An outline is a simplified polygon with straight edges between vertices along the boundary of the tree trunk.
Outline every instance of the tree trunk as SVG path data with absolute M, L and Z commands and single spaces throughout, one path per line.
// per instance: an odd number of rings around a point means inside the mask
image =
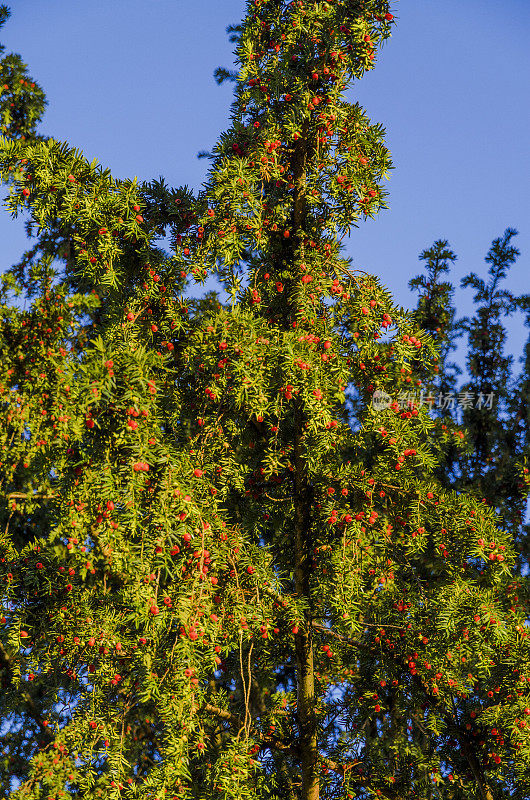
M 295 635 L 297 694 L 297 709 L 299 732 L 298 748 L 300 757 L 302 785 L 300 800 L 320 800 L 320 777 L 318 761 L 318 748 L 313 646 L 312 616 L 309 610 L 299 633 Z M 310 543 L 309 538 L 311 518 L 312 491 L 308 482 L 306 466 L 301 456 L 301 442 L 303 434 L 303 416 L 297 407 L 295 414 L 294 453 L 294 486 L 295 528 L 294 533 L 295 561 L 294 578 L 296 595 L 306 599 L 310 609 Z M 302 137 L 295 147 L 291 163 L 294 186 L 291 239 L 286 245 L 285 253 L 286 259 L 293 259 L 296 250 L 300 245 L 307 211 L 306 202 L 306 163 L 311 147 L 308 141 L 308 122 L 302 125 Z M 290 299 L 289 312 L 294 311 L 294 305 Z
M 490 788 L 487 784 L 484 777 L 483 772 L 477 759 L 470 746 L 466 742 L 463 747 L 463 750 L 476 780 L 481 800 L 494 800 L 492 792 Z
M 299 734 L 299 747 L 302 775 L 301 800 L 320 800 L 320 779 L 318 765 L 318 748 L 313 646 L 313 639 L 311 611 L 309 611 L 303 625 L 295 636 L 297 687 L 297 703 Z M 304 465 L 300 455 L 301 421 L 299 417 L 296 422 L 295 444 L 294 448 L 295 470 L 295 568 L 294 573 L 296 594 L 307 599 L 310 605 L 309 564 L 309 556 L 310 544 L 309 540 L 311 509 L 311 491 L 306 479 Z

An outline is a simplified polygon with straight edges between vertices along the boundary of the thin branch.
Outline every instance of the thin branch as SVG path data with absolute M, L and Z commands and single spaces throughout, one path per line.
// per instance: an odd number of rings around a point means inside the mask
M 230 723 L 233 729 L 239 732 L 240 730 L 245 728 L 245 721 L 238 716 L 224 709 L 214 706 L 209 703 L 207 703 L 196 710 L 216 717 Z M 286 744 L 280 740 L 272 737 L 266 737 L 255 728 L 251 728 L 248 733 L 261 742 L 261 747 L 266 747 L 288 752 L 293 752 L 293 744 Z
M 40 499 L 44 500 L 53 499 L 56 495 L 52 493 L 47 495 L 41 494 L 32 494 L 20 492 L 13 492 L 6 495 L 0 495 L 3 499 L 7 500 L 16 499 Z
M 370 789 L 377 792 L 378 796 L 384 797 L 388 800 L 404 800 L 399 794 L 388 787 L 378 786 L 374 786 L 373 782 L 367 778 L 355 777 L 349 784 L 355 783 L 358 786 Z M 320 758 L 321 762 L 330 770 L 342 776 L 347 772 L 362 762 L 357 761 L 349 764 L 340 764 L 328 758 Z

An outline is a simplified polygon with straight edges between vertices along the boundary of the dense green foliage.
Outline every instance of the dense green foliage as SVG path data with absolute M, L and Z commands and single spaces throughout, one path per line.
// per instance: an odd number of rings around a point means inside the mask
M 461 432 L 435 419 L 424 405 L 379 402 L 401 388 L 428 388 L 448 349 L 436 350 L 432 312 L 424 331 L 412 315 L 396 306 L 378 279 L 352 270 L 342 240 L 355 224 L 385 207 L 382 183 L 391 165 L 382 128 L 344 98 L 344 90 L 375 64 L 376 49 L 389 37 L 394 21 L 386 0 L 252 1 L 241 25 L 234 28 L 238 69 L 231 123 L 214 148 L 208 180 L 198 196 L 186 189 L 118 180 L 69 145 L 34 134 L 43 95 L 32 83 L 20 100 L 20 120 L 0 140 L 0 168 L 12 214 L 25 213 L 38 242 L 2 279 L 0 342 L 0 550 L 1 790 L 11 800 L 83 798 L 258 798 L 298 800 L 388 798 L 523 799 L 530 789 L 530 650 L 525 627 L 524 588 L 512 537 L 492 508 L 463 486 L 452 487 L 439 476 L 440 458 Z M 225 307 L 211 295 L 193 304 L 184 294 L 188 278 L 200 282 L 216 273 L 231 299 Z M 170 253 L 155 243 L 169 232 Z

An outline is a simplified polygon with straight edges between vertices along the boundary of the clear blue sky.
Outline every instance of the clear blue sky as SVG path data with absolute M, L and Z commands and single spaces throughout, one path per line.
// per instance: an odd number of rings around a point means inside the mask
M 349 98 L 361 102 L 371 119 L 384 125 L 395 168 L 388 183 L 390 208 L 352 233 L 347 247 L 356 266 L 378 275 L 402 305 L 414 305 L 406 283 L 419 271 L 418 253 L 438 238 L 447 238 L 459 257 L 453 276 L 455 285 L 470 269 L 485 274 L 484 258 L 491 241 L 511 225 L 521 232 L 514 242 L 522 252 L 509 283 L 513 291 L 530 291 L 529 107 L 530 69 L 530 2 L 523 0 L 398 0 L 392 4 L 397 21 L 392 38 L 383 46 L 376 68 L 352 88 Z M 216 66 L 232 66 L 232 47 L 225 33 L 226 25 L 240 21 L 245 5 L 243 0 L 105 0 L 66 3 L 62 0 L 18 0 L 2 35 L 8 51 L 19 53 L 45 91 L 49 102 L 41 131 L 81 149 L 90 161 L 95 157 L 118 178 L 134 177 L 147 180 L 163 175 L 172 186 L 185 184 L 199 190 L 209 162 L 196 160 L 197 151 L 210 148 L 227 124 L 233 86 L 217 87 L 212 76 Z M 6 212 L 0 214 L 3 269 L 15 260 L 26 245 L 22 222 L 12 222 Z M 527 335 L 522 327 L 512 323 L 510 343 L 517 352 Z M 457 291 L 459 313 L 469 312 L 471 291 Z

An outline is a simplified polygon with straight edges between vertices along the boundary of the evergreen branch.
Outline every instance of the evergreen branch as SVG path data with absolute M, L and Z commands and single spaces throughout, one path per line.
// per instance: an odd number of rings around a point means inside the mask
M 351 786 L 353 782 L 357 786 L 369 789 L 377 792 L 378 796 L 384 797 L 388 800 L 402 800 L 400 795 L 388 787 L 383 787 L 379 785 L 376 788 L 373 781 L 356 776 L 349 781 Z M 357 761 L 346 764 L 341 764 L 331 759 L 322 756 L 319 761 L 330 770 L 344 777 L 345 773 L 361 763 L 361 761 Z
M 28 691 L 22 692 L 22 696 L 25 701 L 28 711 L 30 715 L 40 727 L 42 733 L 46 735 L 51 741 L 54 737 L 48 730 L 43 718 L 42 713 L 38 708 L 34 700 Z M 9 681 L 9 676 L 12 672 L 13 666 L 12 658 L 7 652 L 0 641 L 0 667 L 7 672 L 7 676 Z
M 482 771 L 470 744 L 466 740 L 465 736 L 453 718 L 447 714 L 441 706 L 441 699 L 436 700 L 427 689 L 420 676 L 413 674 L 412 679 L 425 696 L 428 703 L 441 714 L 445 722 L 457 737 L 468 762 L 477 782 L 481 800 L 494 800 L 491 791 L 485 781 Z M 373 652 L 373 648 L 363 643 L 341 635 L 329 630 L 313 621 L 313 627 L 319 631 L 354 647 Z M 395 652 L 390 655 L 405 669 L 405 662 Z M 399 797 L 392 793 L 389 797 Z
M 40 500 L 46 500 L 53 499 L 57 496 L 54 493 L 50 494 L 32 494 L 20 492 L 13 492 L 6 495 L 0 495 L 5 500 L 19 499 Z
M 222 85 L 226 81 L 233 82 L 237 82 L 238 77 L 238 73 L 234 71 L 230 71 L 223 67 L 217 67 L 214 72 L 214 77 L 218 85 Z
M 200 707 L 196 708 L 196 711 L 208 714 L 229 723 L 237 733 L 245 729 L 245 721 L 235 714 L 207 702 Z M 271 748 L 279 750 L 283 752 L 293 752 L 294 746 L 291 744 L 287 744 L 276 738 L 272 737 L 268 737 L 263 734 L 254 727 L 248 729 L 250 735 L 259 740 L 263 748 Z

